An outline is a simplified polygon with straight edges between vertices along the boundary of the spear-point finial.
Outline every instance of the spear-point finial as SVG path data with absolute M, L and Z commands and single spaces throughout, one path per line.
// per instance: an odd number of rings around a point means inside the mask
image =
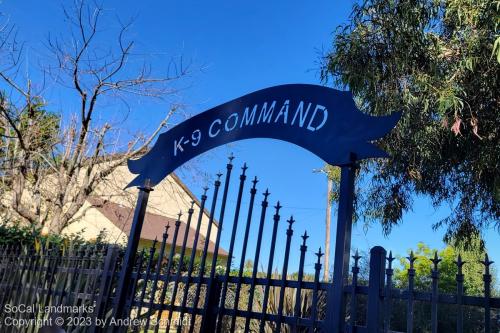
M 216 174 L 217 178 L 217 181 L 220 181 L 220 179 L 223 174 L 223 172 L 222 174 L 219 170 L 219 173 Z
M 190 209 L 194 209 L 194 207 L 195 201 L 193 200 L 192 199 Z
M 295 221 L 293 217 L 293 215 L 291 215 L 289 219 L 287 221 L 289 224 L 289 229 L 291 229 L 293 224 Z
M 307 231 L 305 231 L 303 235 L 301 237 L 303 240 L 303 245 L 306 245 L 306 242 L 309 237 L 307 234 Z
M 359 254 L 358 249 L 356 249 L 355 253 L 352 257 L 355 261 L 355 263 L 357 263 L 361 257 Z
M 315 253 L 316 257 L 317 255 L 318 263 L 320 263 L 320 260 L 323 255 L 322 250 L 322 249 L 320 246 L 319 249 L 317 253 Z
M 489 274 L 489 266 L 495 262 L 489 260 L 489 257 L 487 253 L 485 253 L 485 257 L 484 261 L 479 261 L 485 266 L 486 272 L 486 274 Z
M 276 211 L 276 214 L 278 214 L 280 209 L 283 207 L 281 206 L 279 201 L 278 201 L 275 207 Z
M 389 261 L 389 264 L 392 264 L 393 260 L 395 259 L 392 254 L 392 250 L 391 252 L 390 250 L 389 255 L 386 259 Z
M 484 266 L 484 272 L 485 280 L 489 274 L 490 276 L 490 265 L 493 263 L 488 256 L 488 253 L 485 253 L 484 256 L 484 260 L 480 261 Z
M 434 267 L 433 266 L 434 271 L 437 271 L 438 267 L 438 265 L 441 261 L 441 260 L 438 256 L 437 251 L 435 251 L 434 256 L 434 258 L 429 260 L 433 261 L 432 262 Z
M 228 157 L 229 163 L 230 164 L 232 164 L 232 162 L 235 158 L 234 154 L 233 153 L 232 151 Z
M 394 260 L 395 259 L 392 254 L 392 250 L 391 252 L 390 250 L 389 255 L 386 259 L 388 262 L 388 269 L 391 270 L 392 268 L 392 263 Z
M 413 251 L 411 251 L 409 257 L 405 257 L 409 260 L 410 264 L 410 269 L 413 269 L 414 261 L 415 263 L 416 257 L 414 255 Z
M 210 187 L 206 186 L 203 188 L 203 196 L 206 196 L 207 192 L 209 188 Z
M 242 170 L 242 175 L 245 175 L 246 171 L 248 168 L 247 163 L 246 165 L 246 161 L 243 165 Z
M 461 254 L 458 254 L 457 261 L 456 259 L 455 263 L 457 266 L 458 270 L 458 274 L 462 274 L 462 267 L 466 262 L 462 260 Z
M 178 219 L 179 221 L 182 215 L 183 215 L 182 211 L 179 211 L 178 215 Z
M 270 193 L 267 188 L 266 190 L 263 194 L 265 198 L 263 199 L 266 201 L 267 201 L 267 197 L 271 194 Z
M 252 181 L 253 185 L 253 189 L 257 188 L 256 187 L 257 182 L 258 184 L 258 177 L 257 179 L 256 175 Z
M 170 227 L 168 223 L 165 227 L 165 228 L 164 232 L 162 236 L 164 241 L 168 238 L 168 231 Z

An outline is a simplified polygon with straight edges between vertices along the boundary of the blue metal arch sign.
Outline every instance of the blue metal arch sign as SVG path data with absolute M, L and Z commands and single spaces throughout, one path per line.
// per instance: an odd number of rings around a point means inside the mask
M 157 184 L 175 169 L 191 159 L 213 148 L 235 141 L 253 138 L 268 138 L 281 140 L 295 144 L 313 153 L 331 165 L 343 165 L 351 163 L 351 157 L 353 153 L 358 160 L 377 157 L 387 157 L 386 153 L 370 142 L 385 136 L 395 125 L 402 114 L 396 113 L 382 117 L 375 117 L 362 113 L 356 106 L 350 93 L 322 86 L 305 84 L 286 84 L 272 87 L 253 92 L 220 105 L 198 114 L 160 135 L 157 141 L 150 151 L 139 159 L 127 161 L 130 172 L 139 175 L 126 187 L 143 185 L 145 180 L 149 179 L 152 185 Z

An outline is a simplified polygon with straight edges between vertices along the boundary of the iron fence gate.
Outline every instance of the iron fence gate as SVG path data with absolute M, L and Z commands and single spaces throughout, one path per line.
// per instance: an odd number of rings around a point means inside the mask
M 201 234 L 202 214 L 194 221 L 194 203 L 185 215 L 179 215 L 174 225 L 166 229 L 161 240 L 138 254 L 133 263 L 127 263 L 127 256 L 122 248 L 103 244 L 67 248 L 8 245 L 0 247 L 0 305 L 3 310 L 0 318 L 1 332 L 37 332 L 36 324 L 48 323 L 48 319 L 63 318 L 63 327 L 69 332 L 279 332 L 391 332 L 395 321 L 395 306 L 405 308 L 404 330 L 408 332 L 421 331 L 413 325 L 416 303 L 429 304 L 429 331 L 441 332 L 437 315 L 442 308 L 456 316 L 456 332 L 464 332 L 464 309 L 468 306 L 478 307 L 482 317 L 479 330 L 485 332 L 498 331 L 498 314 L 500 299 L 492 296 L 490 266 L 492 262 L 486 257 L 484 261 L 484 296 L 464 295 L 462 267 L 464 263 L 458 257 L 456 281 L 458 291 L 454 294 L 439 294 L 439 257 L 433 261 L 430 291 L 415 290 L 413 282 L 415 271 L 413 265 L 415 258 L 410 256 L 409 280 L 407 289 L 396 288 L 393 284 L 392 253 L 387 258 L 385 249 L 375 246 L 370 253 L 368 280 L 359 279 L 359 255 L 354 255 L 351 275 L 348 284 L 339 287 L 345 300 L 340 307 L 336 307 L 328 302 L 328 296 L 336 288 L 331 281 L 320 281 L 322 249 L 308 251 L 308 232 L 301 234 L 299 248 L 293 248 L 294 217 L 287 218 L 285 232 L 281 233 L 278 228 L 282 220 L 280 202 L 269 208 L 269 191 L 263 191 L 261 201 L 257 196 L 257 178 L 253 179 L 250 186 L 248 210 L 242 212 L 242 204 L 247 180 L 245 164 L 240 175 L 227 256 L 219 256 L 221 234 L 225 221 L 225 210 L 233 165 L 231 161 L 227 164 L 213 254 L 208 252 L 209 238 Z M 210 235 L 222 182 L 219 174 L 213 188 L 207 235 Z M 246 267 L 245 262 L 249 257 L 250 229 L 256 222 L 255 249 L 252 267 Z M 340 320 L 340 328 L 333 327 L 326 314 L 339 308 L 340 312 L 333 314 Z M 276 245 L 284 238 L 283 261 L 277 262 Z M 292 272 L 288 266 L 292 255 L 298 255 L 298 271 Z M 234 263 L 236 241 L 242 244 L 239 263 Z M 208 200 L 207 189 L 201 197 L 200 212 L 204 210 Z M 15 306 L 33 306 L 33 311 L 12 311 Z M 306 273 L 305 263 L 314 261 L 314 268 Z M 263 234 L 270 234 L 270 242 L 263 247 Z M 186 232 L 179 238 L 181 223 L 186 223 Z M 192 244 L 188 243 L 189 229 L 193 232 Z M 262 263 L 265 250 L 269 261 Z M 122 280 L 127 269 L 129 273 L 127 281 Z M 19 323 L 17 327 L 6 321 Z

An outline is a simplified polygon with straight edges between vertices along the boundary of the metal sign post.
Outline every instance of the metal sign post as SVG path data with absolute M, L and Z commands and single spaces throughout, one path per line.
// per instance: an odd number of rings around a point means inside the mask
M 132 272 L 139 243 L 142 228 L 146 211 L 149 195 L 152 190 L 149 179 L 145 179 L 144 186 L 139 187 L 139 193 L 128 241 L 126 250 L 123 261 L 122 269 L 117 287 L 115 302 L 113 313 L 114 318 L 118 319 L 123 317 L 127 296 L 130 291 L 130 284 Z M 118 326 L 113 328 L 115 332 L 119 332 L 123 327 Z
M 333 329 L 333 332 L 342 332 L 343 329 L 345 309 L 344 294 L 344 287 L 347 283 L 349 267 L 350 252 L 354 194 L 356 165 L 355 164 L 355 156 L 351 156 L 352 163 L 347 165 L 341 166 L 341 177 L 337 224 L 335 250 L 334 266 L 333 281 L 328 292 L 327 309 L 325 322 L 327 327 Z

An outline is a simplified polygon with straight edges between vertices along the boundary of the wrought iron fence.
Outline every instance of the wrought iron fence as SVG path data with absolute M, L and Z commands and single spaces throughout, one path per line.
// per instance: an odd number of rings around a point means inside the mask
M 279 202 L 272 208 L 272 221 L 268 224 L 269 192 L 265 191 L 257 209 L 257 178 L 251 182 L 248 210 L 242 213 L 242 201 L 247 177 L 245 165 L 240 175 L 227 255 L 221 258 L 219 254 L 229 183 L 233 166 L 230 161 L 227 166 L 213 254 L 209 255 L 207 239 L 201 233 L 201 213 L 194 222 L 194 204 L 185 215 L 179 215 L 174 225 L 166 229 L 161 240 L 139 254 L 129 268 L 133 272 L 124 289 L 120 288 L 120 278 L 127 268 L 123 249 L 115 246 L 101 245 L 68 248 L 50 247 L 31 248 L 18 246 L 0 246 L 0 305 L 3 311 L 0 317 L 1 332 L 37 332 L 36 324 L 46 324 L 48 319 L 63 318 L 62 324 L 68 332 L 261 332 L 338 332 L 327 320 L 326 313 L 335 308 L 327 300 L 334 287 L 332 283 L 320 280 L 322 249 L 313 254 L 308 251 L 308 236 L 306 232 L 301 236 L 298 248 L 293 247 L 294 217 L 288 218 L 284 232 L 279 228 L 281 219 Z M 353 258 L 352 275 L 342 288 L 345 301 L 340 312 L 341 331 L 354 332 L 391 332 L 396 330 L 410 332 L 444 332 L 438 316 L 443 313 L 456 317 L 453 331 L 463 332 L 469 321 L 467 306 L 479 308 L 482 323 L 473 330 L 488 332 L 499 330 L 497 314 L 500 307 L 500 299 L 492 296 L 490 266 L 492 262 L 486 257 L 484 261 L 484 296 L 464 295 L 462 261 L 457 258 L 456 294 L 439 293 L 439 257 L 433 260 L 430 291 L 417 290 L 414 285 L 414 256 L 409 256 L 408 288 L 395 288 L 393 281 L 393 256 L 380 247 L 374 247 L 370 253 L 368 279 L 360 278 L 360 257 L 356 254 Z M 245 260 L 249 258 L 250 232 L 252 223 L 257 223 L 253 266 L 245 269 Z M 210 223 L 214 221 L 216 203 L 222 183 L 220 174 L 214 184 L 210 214 Z M 422 304 L 431 308 L 423 313 L 429 327 L 423 328 L 415 325 L 415 315 Z M 292 272 L 289 265 L 291 256 L 296 254 L 299 262 L 298 271 Z M 200 200 L 200 212 L 204 210 L 208 198 L 206 189 Z M 284 253 L 276 254 L 276 243 L 284 239 Z M 13 307 L 20 306 L 33 307 L 31 311 L 15 311 Z M 314 269 L 306 272 L 305 263 L 314 260 Z M 270 242 L 262 247 L 264 233 L 270 235 Z M 182 223 L 186 224 L 186 232 L 180 237 L 179 229 Z M 242 251 L 235 255 L 236 241 L 240 243 Z M 17 322 L 19 326 L 7 325 L 6 319 Z M 267 263 L 263 263 L 264 250 L 268 255 Z M 195 233 L 189 245 L 189 232 Z M 123 308 L 119 308 L 121 299 L 125 300 Z M 207 234 L 213 232 L 209 222 Z M 238 264 L 233 262 L 235 257 L 239 258 Z

